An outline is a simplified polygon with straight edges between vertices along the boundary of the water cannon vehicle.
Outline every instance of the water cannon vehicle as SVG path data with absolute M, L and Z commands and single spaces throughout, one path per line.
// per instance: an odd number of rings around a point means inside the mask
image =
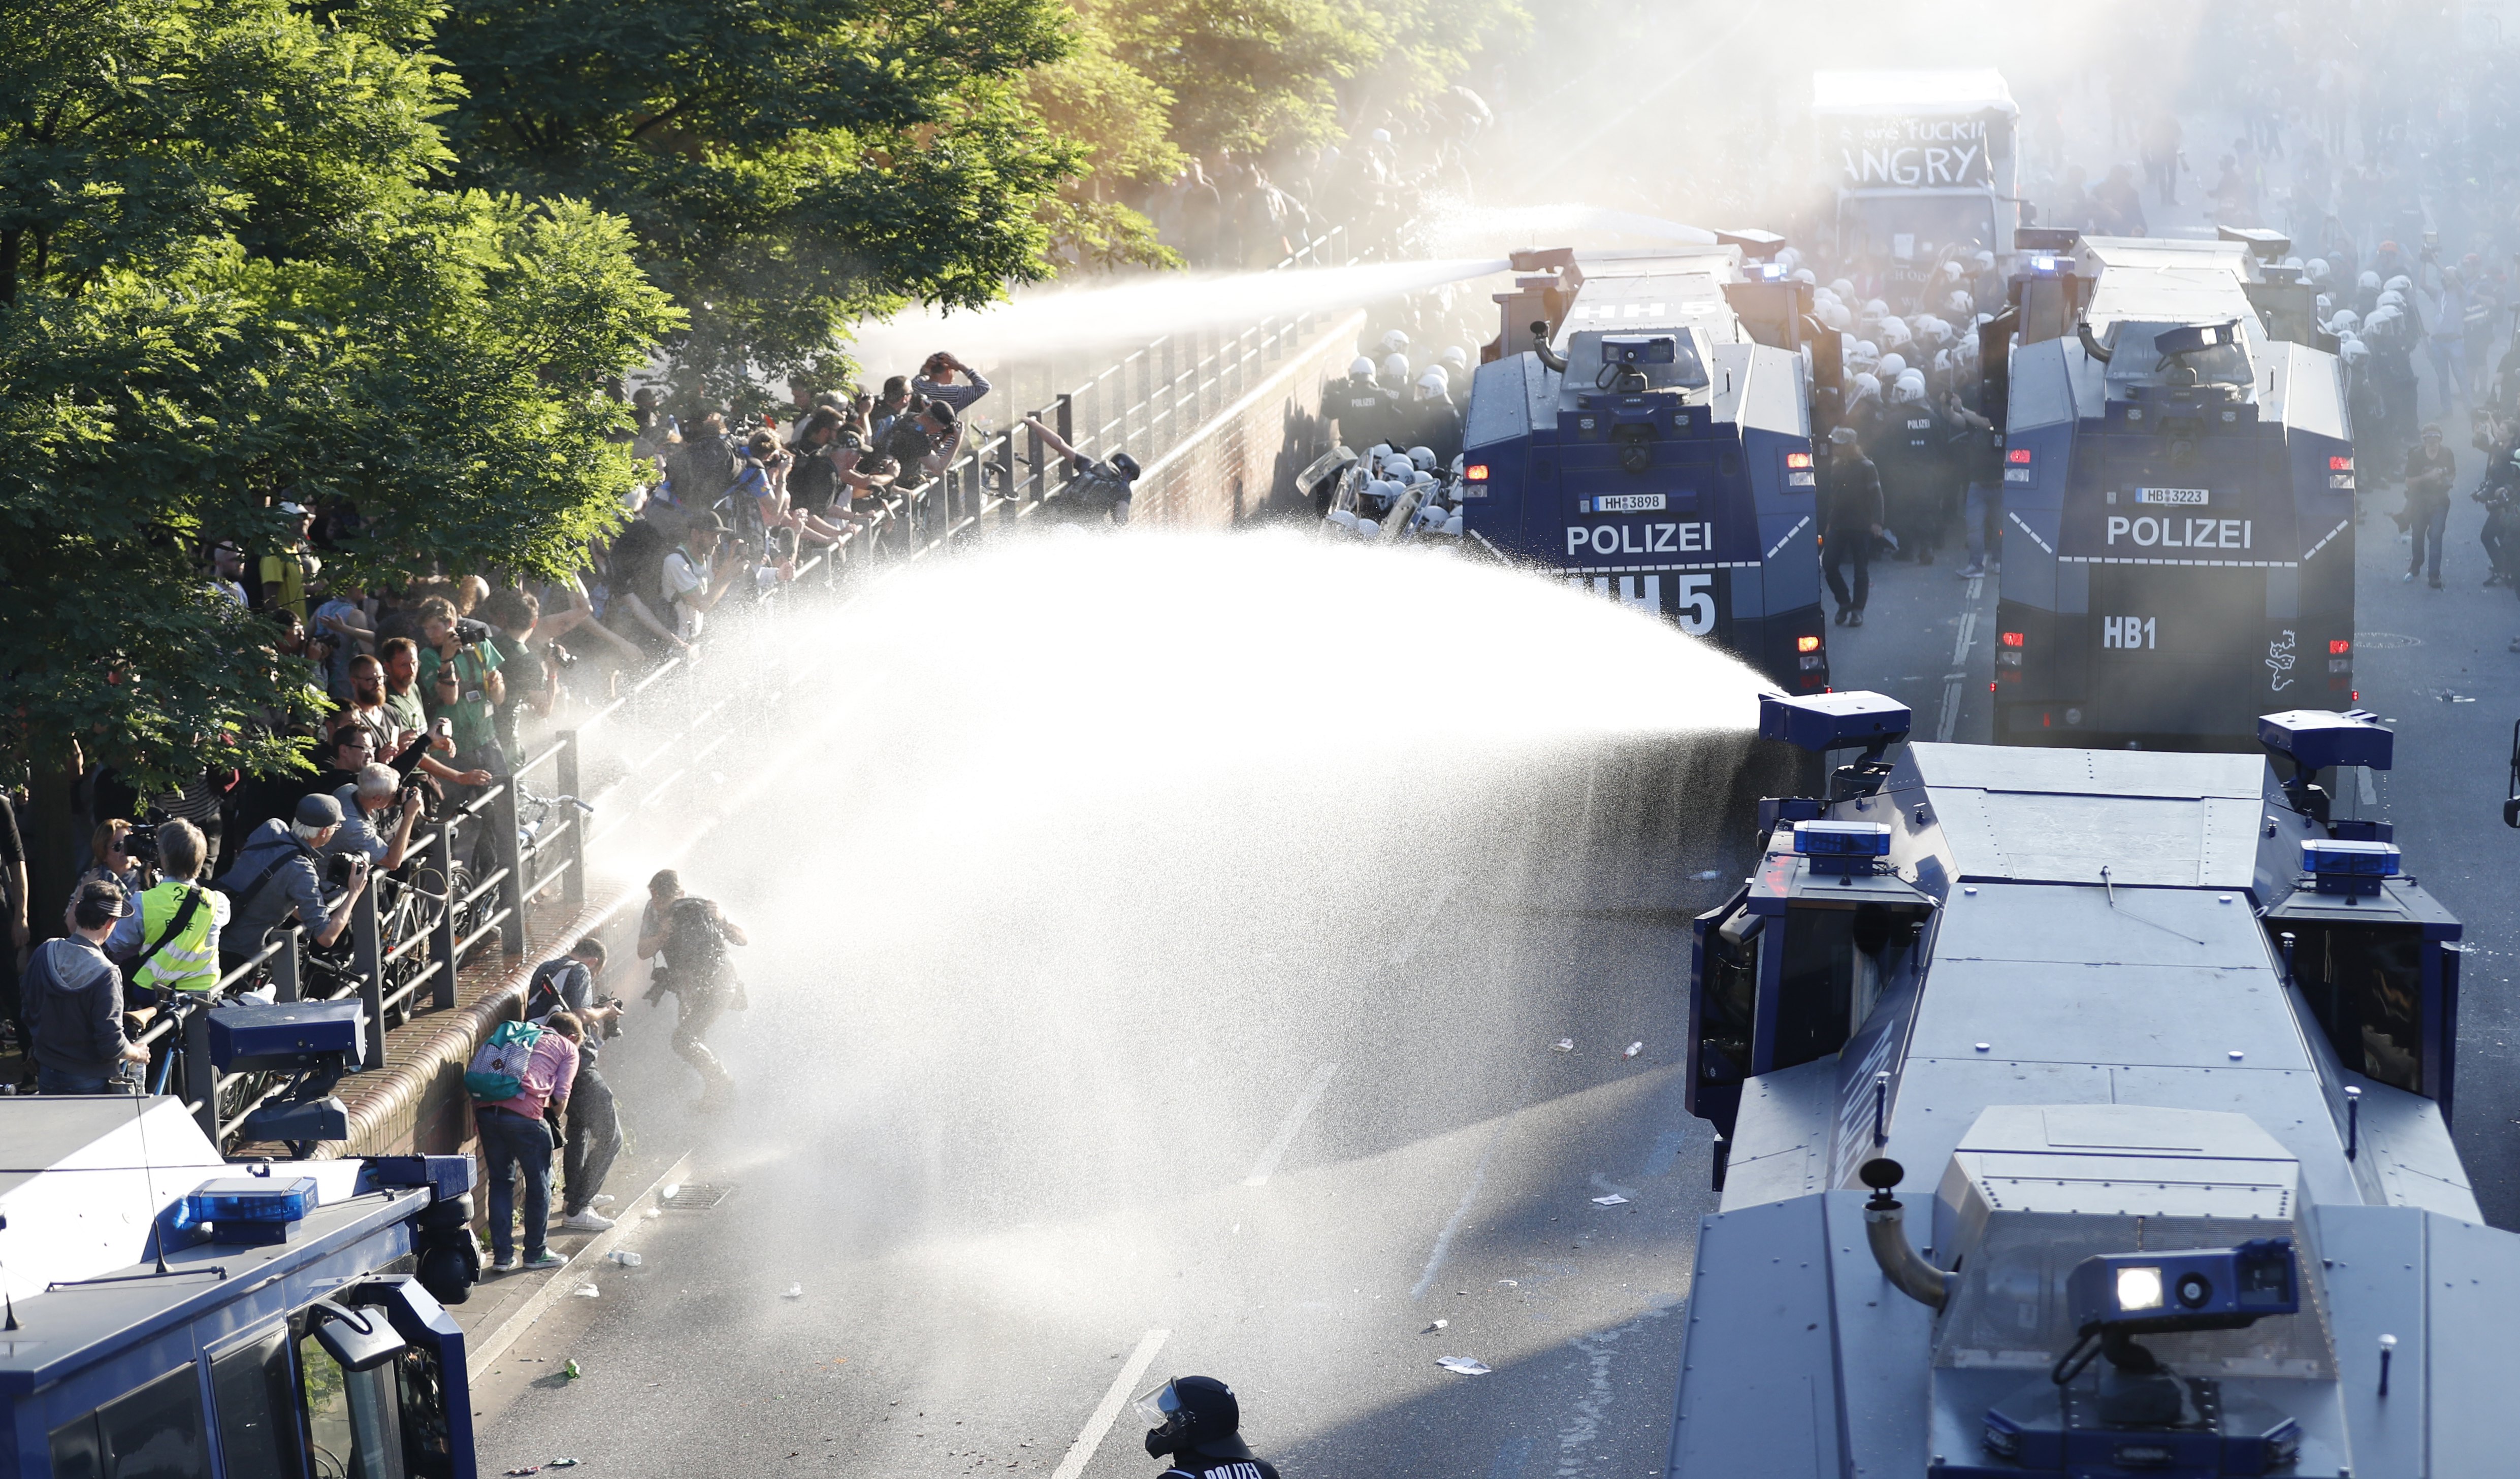
M 2221 242 L 2083 238 L 2069 232 L 2032 232 L 2004 312 L 1983 329 L 1989 406 L 2002 406 L 2003 522 L 1994 723 L 1996 743 L 2243 750 L 2255 747 L 2255 716 L 2268 707 L 2354 702 L 2355 445 L 2334 340 L 2316 325 L 2315 291 L 2281 260 L 2290 244 L 2270 231 L 2226 228 Z
M 1744 887 L 1697 920 L 1689 987 L 1688 1106 L 1717 1128 L 1720 1209 L 1701 1221 L 1668 1469 L 1675 1479 L 1767 1473 L 1948 1476 L 2479 1475 L 2508 1468 L 2498 1388 L 2520 1364 L 2520 1236 L 2485 1226 L 2452 1139 L 2461 927 L 2404 869 L 2388 824 L 2332 815 L 2338 774 L 2391 765 L 2394 736 L 2368 715 L 2294 709 L 2260 718 L 2261 756 L 1907 742 L 1908 712 L 1877 694 L 1766 697 L 1761 734 L 1804 754 L 1801 794 L 1760 802 L 1765 855 Z
M 175 1098 L 41 1095 L 0 1100 L 0 1473 L 22 1479 L 267 1479 L 347 1474 L 474 1479 L 472 1417 L 463 1334 L 445 1308 L 465 1301 L 480 1268 L 471 1230 L 472 1164 L 469 1157 L 423 1155 L 230 1163 Z
M 1472 376 L 1458 494 L 1464 549 L 1538 567 L 1665 619 L 1731 651 L 1789 692 L 1818 693 L 1829 685 L 1822 606 L 1812 385 L 1837 385 L 1840 337 L 1814 318 L 1812 289 L 1772 261 L 1783 242 L 1769 233 L 1739 232 L 1709 247 L 1599 253 L 1560 249 L 1515 253 L 1516 288 L 1499 295 L 1503 330 Z

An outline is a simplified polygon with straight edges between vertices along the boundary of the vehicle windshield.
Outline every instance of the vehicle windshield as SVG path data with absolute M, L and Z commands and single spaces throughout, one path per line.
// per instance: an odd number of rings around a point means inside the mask
M 1876 195 L 1846 200 L 1839 218 L 1841 249 L 1847 256 L 1922 262 L 1953 246 L 1967 252 L 1997 249 L 1993 201 L 1986 195 Z

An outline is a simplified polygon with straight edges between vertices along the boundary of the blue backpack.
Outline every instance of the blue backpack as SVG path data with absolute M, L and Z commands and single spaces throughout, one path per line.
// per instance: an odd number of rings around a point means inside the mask
M 465 1089 L 475 1104 L 497 1104 L 514 1098 L 523 1092 L 525 1072 L 544 1029 L 524 1021 L 503 1021 L 476 1050 L 464 1076 Z

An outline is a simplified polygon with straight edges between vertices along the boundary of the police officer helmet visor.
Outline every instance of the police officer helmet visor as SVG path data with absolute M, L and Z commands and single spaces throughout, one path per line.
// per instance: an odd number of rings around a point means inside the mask
M 1169 1379 L 1157 1387 L 1138 1397 L 1133 1405 L 1140 1416 L 1151 1427 L 1161 1428 L 1168 1425 L 1181 1411 L 1182 1403 L 1172 1381 Z

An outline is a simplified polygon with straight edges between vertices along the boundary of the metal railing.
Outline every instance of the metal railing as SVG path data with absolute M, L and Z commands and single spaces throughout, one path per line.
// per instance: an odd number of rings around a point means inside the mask
M 1143 467 L 1169 453 L 1265 380 L 1272 368 L 1331 315 L 1327 309 L 1267 318 L 1239 330 L 1193 328 L 1160 336 L 1122 356 L 1030 413 L 1051 426 L 1064 441 L 1092 458 L 1128 450 Z M 901 557 L 917 560 L 940 550 L 994 519 L 1021 516 L 1064 481 L 1045 440 L 1019 425 L 978 436 L 933 478 L 897 498 Z M 853 535 L 797 562 L 795 579 L 837 583 L 866 561 L 865 535 Z M 1346 228 L 1338 227 L 1294 251 L 1272 270 L 1347 265 L 1357 260 Z

